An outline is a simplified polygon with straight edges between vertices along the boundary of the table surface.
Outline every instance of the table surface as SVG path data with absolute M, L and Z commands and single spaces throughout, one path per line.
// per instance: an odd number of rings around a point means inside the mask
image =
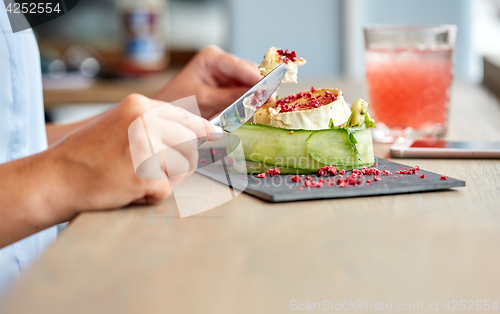
M 500 300 L 500 162 L 496 160 L 402 160 L 397 161 L 464 180 L 467 187 L 439 192 L 273 204 L 242 194 L 226 204 L 194 216 L 181 219 L 173 198 L 156 206 L 134 207 L 79 215 L 6 296 L 0 306 L 0 313 L 287 313 L 298 304 L 329 302 L 327 306 L 345 306 L 359 302 L 372 303 L 358 308 L 358 312 L 370 311 L 370 307 L 385 306 L 422 306 L 422 312 L 438 300 L 439 311 L 445 311 L 446 301 L 465 300 L 468 308 L 471 303 L 467 300 Z M 448 140 L 500 140 L 500 103 L 479 86 L 456 82 L 453 89 Z M 346 80 L 329 80 L 325 79 L 292 86 L 283 86 L 280 93 L 284 95 L 313 85 L 341 87 L 349 102 L 367 94 L 364 85 Z M 387 157 L 388 145 L 376 144 L 375 149 L 378 156 Z

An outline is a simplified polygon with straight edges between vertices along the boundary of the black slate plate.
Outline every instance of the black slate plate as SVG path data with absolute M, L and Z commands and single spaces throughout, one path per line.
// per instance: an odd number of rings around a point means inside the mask
M 336 185 L 324 184 L 322 188 L 304 186 L 303 182 L 297 183 L 292 182 L 290 178 L 293 175 L 281 175 L 273 177 L 259 178 L 255 175 L 248 175 L 235 172 L 232 168 L 232 160 L 226 157 L 223 164 L 221 160 L 222 156 L 217 156 L 218 153 L 213 154 L 214 159 L 208 150 L 201 150 L 199 167 L 196 172 L 222 183 L 269 202 L 283 202 L 304 200 L 329 199 L 366 196 L 385 195 L 409 193 L 436 191 L 465 186 L 465 181 L 452 178 L 441 180 L 441 175 L 423 170 L 418 170 L 418 174 L 425 174 L 425 178 L 421 178 L 417 175 L 399 175 L 395 178 L 395 171 L 407 169 L 414 167 L 401 164 L 381 158 L 376 158 L 377 168 L 381 170 L 388 170 L 394 174 L 390 176 L 380 175 L 381 181 L 373 181 L 373 175 L 368 175 L 362 180 L 362 184 L 357 186 L 349 186 L 342 188 Z M 320 178 L 316 175 L 310 175 L 316 181 Z M 372 182 L 367 185 L 365 180 L 369 178 Z M 339 178 L 338 174 L 333 178 Z M 299 187 L 303 187 L 300 191 Z M 215 163 L 210 162 L 215 160 Z

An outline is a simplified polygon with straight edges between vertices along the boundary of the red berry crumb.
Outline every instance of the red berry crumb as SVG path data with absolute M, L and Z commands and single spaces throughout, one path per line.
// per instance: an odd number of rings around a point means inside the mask
M 333 175 L 336 175 L 337 173 L 337 169 L 333 166 L 329 165 L 331 166 L 327 166 L 326 169 L 327 171 Z
M 337 185 L 342 188 L 343 188 L 347 187 L 348 183 L 347 179 L 345 179 L 341 178 L 337 180 Z
M 380 181 L 381 180 L 379 176 L 374 176 L 374 180 L 376 181 Z
M 425 178 L 425 174 L 422 174 L 418 177 L 422 178 Z
M 354 169 L 351 171 L 351 175 L 361 175 L 362 173 L 362 171 L 358 169 Z
M 267 170 L 265 174 L 270 176 L 273 177 L 279 175 L 280 175 L 280 170 L 277 168 L 273 168 L 275 169 L 271 169 Z
M 448 180 L 449 178 L 449 177 L 442 175 L 441 175 L 440 179 L 443 180 Z
M 344 175 L 346 171 L 346 169 L 342 169 L 344 170 L 339 171 L 339 175 Z
M 303 187 L 299 187 L 298 190 L 301 190 L 299 191 L 303 190 Z
M 297 59 L 296 53 L 295 51 L 291 51 L 291 53 L 287 48 L 284 52 L 282 49 L 278 49 L 277 52 L 280 56 L 280 58 L 283 62 L 287 64 L 290 61 L 295 62 Z
M 300 177 L 297 175 L 291 177 L 292 182 L 296 182 L 297 183 L 302 181 L 301 177 Z
M 321 176 L 328 176 L 329 174 L 336 175 L 337 173 L 337 169 L 333 166 L 330 165 L 330 166 L 323 167 L 318 169 L 318 175 Z
M 328 169 L 327 171 L 326 167 L 321 167 L 323 168 L 319 168 L 317 174 L 320 176 L 328 176 Z

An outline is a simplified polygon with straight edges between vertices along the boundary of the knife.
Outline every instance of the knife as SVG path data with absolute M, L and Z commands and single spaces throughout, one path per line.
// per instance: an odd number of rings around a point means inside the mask
M 255 85 L 246 92 L 232 104 L 224 110 L 210 119 L 209 122 L 220 127 L 225 131 L 230 133 L 233 132 L 240 127 L 252 117 L 255 113 L 269 98 L 277 89 L 281 83 L 286 73 L 287 68 L 285 64 L 280 64 L 263 78 Z M 205 141 L 202 141 L 198 144 L 200 145 Z

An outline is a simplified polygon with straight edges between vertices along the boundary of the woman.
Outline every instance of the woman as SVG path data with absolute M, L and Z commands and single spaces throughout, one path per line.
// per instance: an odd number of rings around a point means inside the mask
M 150 181 L 141 179 L 135 175 L 130 154 L 127 130 L 130 124 L 141 115 L 156 107 L 166 105 L 169 113 L 164 122 L 166 126 L 175 126 L 177 136 L 192 138 L 206 131 L 212 133 L 221 132 L 220 128 L 214 127 L 205 120 L 177 107 L 164 103 L 195 94 L 203 117 L 208 118 L 221 110 L 261 79 L 256 65 L 226 53 L 216 47 L 207 47 L 195 56 L 189 64 L 152 99 L 139 95 L 129 95 L 116 107 L 101 115 L 78 123 L 66 125 L 45 125 L 43 115 L 43 105 L 39 54 L 35 38 L 31 29 L 13 34 L 5 10 L 0 10 L 0 279 L 0 293 L 5 290 L 56 237 L 56 224 L 70 220 L 82 211 L 97 210 L 120 207 L 134 202 L 151 203 L 162 200 L 171 194 L 170 181 Z M 193 148 L 178 155 L 176 162 L 185 172 L 192 172 L 195 167 L 192 160 L 197 160 L 197 148 Z M 165 144 L 172 143 L 172 135 L 167 133 L 161 136 Z M 201 130 L 193 125 L 204 124 L 205 130 Z

